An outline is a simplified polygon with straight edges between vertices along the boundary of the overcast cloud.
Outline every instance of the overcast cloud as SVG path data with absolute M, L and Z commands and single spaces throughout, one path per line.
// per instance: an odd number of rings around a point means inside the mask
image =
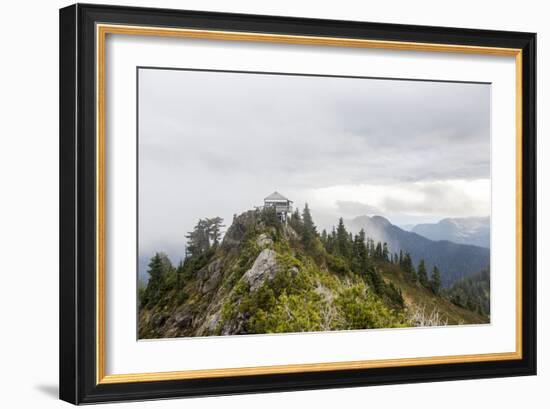
M 142 69 L 139 74 L 139 256 L 148 256 L 156 250 L 166 251 L 175 262 L 183 253 L 186 234 L 200 218 L 220 215 L 229 224 L 233 215 L 262 204 L 264 197 L 277 189 L 301 208 L 305 202 L 309 203 L 318 225 L 328 227 L 340 216 L 348 218 L 364 214 L 381 214 L 400 224 L 435 221 L 444 217 L 485 216 L 490 212 L 490 85 L 387 80 L 200 72 Z

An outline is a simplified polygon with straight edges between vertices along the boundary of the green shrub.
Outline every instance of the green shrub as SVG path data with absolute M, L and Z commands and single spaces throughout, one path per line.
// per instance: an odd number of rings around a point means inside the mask
M 350 271 L 349 266 L 347 262 L 343 257 L 337 256 L 331 254 L 327 254 L 326 259 L 328 268 L 332 271 L 337 273 L 344 274 L 349 272 Z
M 386 307 L 382 301 L 375 295 L 367 289 L 363 282 L 344 289 L 339 295 L 336 302 L 342 313 L 345 329 L 388 328 L 402 326 L 405 324 L 403 317 Z
M 319 331 L 321 328 L 321 319 L 319 313 L 318 304 L 319 300 L 311 297 L 304 297 L 296 294 L 290 295 L 284 293 L 278 298 L 274 307 L 268 310 L 259 309 L 250 321 L 250 330 L 254 333 L 270 333 L 293 332 Z

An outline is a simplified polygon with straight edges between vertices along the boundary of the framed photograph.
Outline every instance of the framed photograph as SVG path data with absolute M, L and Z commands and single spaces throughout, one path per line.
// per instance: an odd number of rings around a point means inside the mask
M 109 6 L 75 5 L 60 10 L 60 398 L 74 404 L 114 401 L 297 390 L 536 374 L 536 324 L 535 33 L 526 33 Z

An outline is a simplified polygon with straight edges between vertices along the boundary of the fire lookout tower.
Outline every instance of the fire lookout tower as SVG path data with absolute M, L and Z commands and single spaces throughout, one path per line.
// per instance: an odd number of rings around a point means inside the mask
M 288 199 L 278 192 L 276 191 L 264 198 L 264 208 L 274 208 L 278 216 L 282 222 L 286 222 L 289 214 L 292 212 L 292 201 Z

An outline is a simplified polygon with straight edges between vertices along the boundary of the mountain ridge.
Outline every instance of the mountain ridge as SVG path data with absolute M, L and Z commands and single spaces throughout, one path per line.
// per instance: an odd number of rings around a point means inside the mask
M 486 248 L 472 245 L 455 243 L 448 240 L 441 240 L 437 241 L 431 240 L 417 233 L 404 230 L 393 224 L 387 219 L 381 216 L 369 216 L 363 215 L 350 220 L 347 223 L 353 233 L 364 229 L 366 236 L 388 244 L 391 252 L 398 253 L 402 251 L 409 252 L 415 265 L 419 263 L 421 259 L 425 260 L 429 270 L 435 265 L 441 270 L 443 287 L 447 287 L 459 279 L 488 267 L 490 263 L 490 251 Z
M 414 226 L 411 231 L 434 241 L 445 240 L 451 241 L 460 244 L 467 244 L 490 248 L 490 216 L 484 217 L 445 218 L 436 223 L 424 223 Z
M 274 212 L 255 210 L 236 216 L 221 243 L 194 247 L 194 251 L 175 268 L 165 254 L 156 253 L 149 262 L 149 282 L 139 292 L 138 335 L 140 339 L 192 336 L 237 335 L 421 326 L 487 322 L 487 317 L 455 305 L 439 294 L 439 282 L 432 276 L 429 282 L 422 283 L 383 251 L 380 243 L 375 247 L 366 245 L 365 237 L 359 234 L 352 238 L 341 221 L 336 232 L 330 236 L 318 234 L 308 211 L 301 216 L 293 216 L 288 223 L 282 223 Z

